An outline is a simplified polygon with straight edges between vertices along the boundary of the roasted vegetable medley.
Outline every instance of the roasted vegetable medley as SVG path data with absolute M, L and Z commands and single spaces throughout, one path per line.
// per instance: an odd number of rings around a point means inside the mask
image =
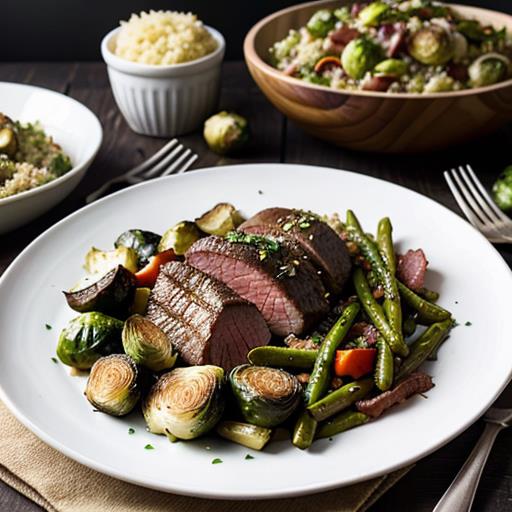
M 286 74 L 309 82 L 337 89 L 419 93 L 434 93 L 486 86 L 506 80 L 512 76 L 512 39 L 506 28 L 487 26 L 474 19 L 462 19 L 452 8 L 439 2 L 427 0 L 380 0 L 369 3 L 358 2 L 332 10 L 322 9 L 316 12 L 304 27 L 291 30 L 284 39 L 275 43 L 270 49 L 270 62 Z
M 150 432 L 167 436 L 172 442 L 193 439 L 213 431 L 228 440 L 259 451 L 273 440 L 289 437 L 297 448 L 308 449 L 315 439 L 329 437 L 377 418 L 392 406 L 433 388 L 432 378 L 420 369 L 424 361 L 433 359 L 455 323 L 451 313 L 436 303 L 440 295 L 424 287 L 428 261 L 421 248 L 396 255 L 390 219 L 382 218 L 374 236 L 367 233 L 351 210 L 343 221 L 336 215 L 323 218 L 309 211 L 268 208 L 245 222 L 234 206 L 223 202 L 193 221 L 188 219 L 169 228 L 162 236 L 142 229 L 131 229 L 113 238 L 113 249 L 105 251 L 94 248 L 84 257 L 88 276 L 64 295 L 70 307 L 79 313 L 61 332 L 56 353 L 63 364 L 90 372 L 84 395 L 95 409 L 113 416 L 123 416 L 140 407 Z M 191 296 L 184 295 L 185 286 L 172 282 L 176 265 L 192 265 L 193 247 L 209 237 L 234 248 L 234 254 L 254 254 L 250 265 L 280 271 L 272 281 L 275 290 L 285 290 L 285 284 L 301 279 L 300 261 L 292 260 L 292 271 L 283 272 L 273 264 L 286 242 L 294 259 L 301 253 L 292 238 L 308 243 L 310 254 L 321 247 L 315 241 L 314 233 L 323 233 L 324 242 L 329 234 L 348 257 L 343 285 L 331 294 L 325 292 L 326 311 L 313 326 L 287 336 L 274 335 L 268 345 L 266 340 L 251 345 L 232 345 L 236 358 L 220 358 L 227 364 L 211 364 L 214 352 L 227 349 L 220 335 L 211 332 L 205 347 L 195 345 L 192 331 L 203 332 L 208 324 L 204 311 L 214 313 L 217 327 L 228 317 L 226 338 L 236 329 L 236 314 L 252 322 L 248 310 L 256 305 L 225 292 L 216 280 L 214 300 L 206 297 L 212 285 L 211 278 L 192 267 L 187 273 L 194 285 Z M 278 216 L 268 235 L 255 234 L 256 221 L 269 220 L 276 211 Z M 156 306 L 164 311 L 162 324 L 153 321 Z M 178 331 L 168 329 L 180 314 L 183 318 Z M 191 353 L 197 365 L 185 363 Z M 194 317 L 194 312 L 204 303 L 208 305 Z M 230 306 L 238 313 L 229 317 Z M 168 332 L 179 332 L 178 338 Z

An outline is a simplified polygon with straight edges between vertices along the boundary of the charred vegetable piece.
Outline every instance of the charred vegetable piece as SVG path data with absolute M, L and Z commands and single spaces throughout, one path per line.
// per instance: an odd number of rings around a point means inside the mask
M 500 209 L 506 212 L 512 211 L 512 165 L 505 167 L 503 172 L 496 181 L 493 186 L 492 191 L 494 200 Z
M 92 367 L 88 380 L 85 392 L 86 396 L 89 401 L 96 409 L 113 416 L 123 416 L 131 412 L 134 408 L 139 400 L 141 395 L 139 371 L 136 364 L 129 356 L 122 354 L 115 354 L 98 359 Z
M 222 368 L 210 365 L 178 368 L 161 376 L 151 389 L 143 404 L 143 412 L 149 431 L 156 434 L 170 435 L 180 439 L 193 439 L 205 434 L 216 426 L 222 415 L 224 408 L 224 400 L 222 392 L 224 377 L 224 372 Z
M 221 155 L 227 154 L 239 149 L 245 145 L 249 138 L 249 126 L 247 120 L 243 117 L 233 112 L 222 111 L 206 120 L 203 133 L 205 140 L 212 151 Z
M 344 71 L 352 78 L 359 79 L 363 77 L 367 71 L 372 70 L 379 61 L 382 60 L 382 50 L 376 43 L 366 38 L 357 38 L 349 42 L 342 52 L 341 60 Z
M 370 348 L 366 349 L 354 348 L 353 349 L 337 350 L 334 365 L 334 371 L 336 375 L 340 377 L 347 376 L 357 379 L 372 372 L 377 350 Z
M 138 266 L 141 267 L 147 264 L 149 258 L 157 253 L 157 248 L 161 239 L 160 235 L 151 232 L 138 229 L 131 229 L 121 234 L 117 239 L 114 244 L 116 248 L 125 247 L 133 249 L 137 255 L 138 261 Z
M 228 203 L 219 203 L 210 210 L 194 221 L 200 230 L 210 235 L 224 236 L 231 231 L 237 228 L 244 220 L 234 206 Z
M 116 268 L 112 269 L 98 281 L 83 289 L 71 292 L 63 292 L 66 298 L 69 307 L 79 312 L 87 312 L 96 311 L 107 314 L 126 316 L 129 307 L 132 302 L 135 290 L 135 277 L 131 272 L 119 264 Z
M 71 320 L 67 327 L 61 331 L 57 348 L 57 355 L 64 364 L 83 370 L 89 370 L 100 357 L 122 352 L 121 334 L 124 322 L 98 312 L 89 312 Z
M 222 437 L 228 440 L 256 450 L 262 450 L 269 441 L 271 437 L 272 431 L 271 429 L 241 422 L 231 421 L 221 421 L 216 428 L 216 432 Z
M 301 386 L 296 377 L 280 369 L 270 368 L 260 366 L 242 365 L 232 369 L 229 378 L 232 390 L 245 420 L 252 424 L 264 427 L 274 427 L 284 422 L 294 411 L 300 403 L 302 392 Z
M 248 359 L 250 363 L 254 365 L 267 366 L 281 368 L 289 368 L 312 369 L 317 358 L 318 350 L 308 350 L 271 346 L 262 346 L 252 349 L 248 354 Z
M 510 60 L 503 55 L 496 53 L 489 53 L 483 55 L 474 61 L 468 68 L 468 72 L 471 84 L 474 87 L 480 87 L 494 84 L 503 80 L 510 74 Z
M 170 249 L 152 256 L 146 266 L 145 266 L 135 274 L 136 285 L 139 287 L 145 287 L 152 288 L 155 283 L 162 265 L 176 259 L 176 255 L 172 249 Z
M 147 287 L 140 287 L 135 289 L 133 301 L 128 311 L 132 314 L 137 314 L 144 315 L 146 311 L 149 298 L 151 291 L 151 289 Z
M 162 237 L 158 246 L 158 252 L 162 252 L 171 249 L 173 249 L 176 255 L 184 255 L 190 246 L 202 236 L 200 231 L 195 223 L 190 221 L 182 221 L 177 224 L 166 231 Z
M 124 325 L 122 335 L 122 340 L 125 353 L 131 357 L 136 363 L 146 367 L 156 372 L 172 368 L 176 362 L 177 354 L 174 350 L 171 342 L 167 336 L 161 329 L 148 319 L 140 315 L 135 314 L 128 318 Z
M 427 27 L 420 29 L 411 36 L 408 47 L 410 55 L 422 64 L 435 66 L 445 64 L 453 57 L 455 48 L 453 39 L 445 29 L 438 25 L 431 24 Z
M 6 154 L 9 158 L 13 158 L 18 148 L 18 143 L 15 131 L 13 129 L 6 127 L 0 129 L 0 154 Z
M 128 270 L 133 273 L 137 272 L 138 266 L 138 260 L 136 252 L 132 249 L 121 246 L 112 251 L 103 251 L 93 247 L 86 253 L 84 269 L 91 274 L 103 275 L 120 264 Z
M 365 423 L 370 419 L 367 415 L 360 412 L 350 411 L 344 411 L 323 423 L 318 427 L 316 434 L 316 438 L 325 438 L 330 437 L 350 429 L 361 425 Z
M 314 13 L 313 15 L 307 23 L 306 27 L 310 34 L 315 37 L 325 37 L 329 31 L 333 29 L 336 23 L 336 18 L 333 13 L 333 12 L 327 9 L 321 9 Z

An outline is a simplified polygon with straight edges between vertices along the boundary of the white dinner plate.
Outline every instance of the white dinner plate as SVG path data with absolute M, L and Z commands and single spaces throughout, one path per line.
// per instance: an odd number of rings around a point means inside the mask
M 99 471 L 130 482 L 169 492 L 211 498 L 250 499 L 295 496 L 331 489 L 374 477 L 412 463 L 448 442 L 478 418 L 499 394 L 511 377 L 512 345 L 509 332 L 512 280 L 509 268 L 491 245 L 466 222 L 439 204 L 407 189 L 359 174 L 330 169 L 297 165 L 263 164 L 206 169 L 174 177 L 157 179 L 117 193 L 76 212 L 41 235 L 14 262 L 0 280 L 0 396 L 17 418 L 44 441 L 73 459 Z M 161 232 L 182 219 L 192 219 L 222 200 L 234 203 L 248 216 L 269 206 L 297 207 L 325 213 L 355 209 L 367 231 L 374 231 L 380 217 L 387 215 L 393 220 L 395 238 L 401 249 L 423 247 L 430 262 L 427 285 L 441 292 L 440 304 L 453 312 L 459 323 L 440 351 L 438 361 L 424 365 L 436 382 L 427 399 L 418 396 L 395 408 L 380 419 L 329 440 L 317 441 L 309 451 L 301 451 L 285 441 L 271 444 L 261 453 L 214 438 L 172 444 L 164 437 L 147 433 L 139 412 L 120 420 L 94 411 L 83 395 L 85 377 L 70 377 L 68 367 L 52 362 L 59 331 L 74 314 L 66 305 L 61 290 L 69 288 L 82 274 L 83 257 L 90 247 L 111 248 L 118 234 L 132 227 Z M 213 458 L 221 458 L 223 464 L 212 464 Z M 245 460 L 246 453 L 252 453 L 255 459 Z M 144 450 L 146 444 L 154 445 L 154 450 Z M 133 435 L 127 434 L 130 427 L 136 429 Z

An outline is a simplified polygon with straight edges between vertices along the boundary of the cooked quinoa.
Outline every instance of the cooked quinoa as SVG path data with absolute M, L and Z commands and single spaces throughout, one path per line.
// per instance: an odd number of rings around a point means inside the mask
M 213 52 L 217 47 L 217 42 L 195 14 L 169 11 L 152 11 L 133 14 L 127 22 L 123 21 L 116 41 L 115 54 L 124 59 L 135 62 L 154 65 L 167 65 L 183 63 L 197 59 Z
M 72 166 L 70 159 L 62 150 L 60 146 L 53 141 L 52 137 L 48 136 L 38 123 L 25 123 L 15 122 L 0 112 L 0 199 L 40 186 L 53 180 L 70 170 Z

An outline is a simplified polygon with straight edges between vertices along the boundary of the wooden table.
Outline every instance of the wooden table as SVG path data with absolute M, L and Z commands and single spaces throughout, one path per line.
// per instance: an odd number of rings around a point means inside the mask
M 459 213 L 442 176 L 443 169 L 470 162 L 485 184 L 489 186 L 505 165 L 512 163 L 512 126 L 467 146 L 420 156 L 388 156 L 357 153 L 330 146 L 307 135 L 273 108 L 260 93 L 241 62 L 228 62 L 224 69 L 221 107 L 237 111 L 250 119 L 253 133 L 252 143 L 239 159 L 223 158 L 210 153 L 199 133 L 179 138 L 201 156 L 194 167 L 203 167 L 235 163 L 278 162 L 311 164 L 351 170 L 397 183 L 430 197 Z M 0 274 L 20 251 L 39 234 L 59 220 L 84 205 L 84 197 L 106 180 L 130 168 L 156 151 L 165 141 L 136 135 L 129 129 L 114 103 L 104 65 L 99 63 L 0 64 L 0 80 L 27 83 L 57 90 L 82 102 L 98 115 L 104 127 L 104 140 L 100 153 L 81 184 L 65 201 L 31 224 L 7 235 L 0 236 Z M 471 450 L 482 430 L 482 423 L 478 422 L 449 444 L 423 460 L 373 507 L 374 511 L 398 511 L 410 509 L 416 512 L 431 511 Z M 474 506 L 475 511 L 504 512 L 512 509 L 512 431 L 505 431 L 499 436 L 483 475 Z M 40 508 L 0 482 L 0 511 L 35 511 Z M 510 246 L 500 246 L 499 251 L 512 266 L 512 251 Z

